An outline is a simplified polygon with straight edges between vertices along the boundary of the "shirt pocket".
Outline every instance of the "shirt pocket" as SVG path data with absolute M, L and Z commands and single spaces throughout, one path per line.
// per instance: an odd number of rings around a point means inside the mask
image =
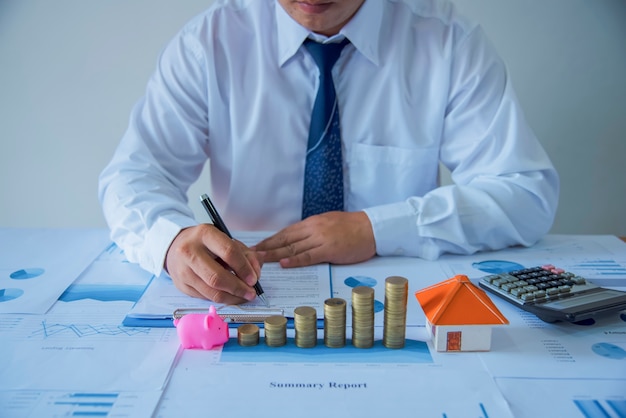
M 351 148 L 347 162 L 348 174 L 347 182 L 349 186 L 347 198 L 348 210 L 359 210 L 370 207 L 403 201 L 412 196 L 421 196 L 436 187 L 438 183 L 438 149 L 434 147 L 427 147 L 405 148 L 355 143 Z

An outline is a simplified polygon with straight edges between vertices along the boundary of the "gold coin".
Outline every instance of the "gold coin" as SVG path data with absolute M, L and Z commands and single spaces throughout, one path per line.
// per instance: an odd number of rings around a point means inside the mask
M 346 336 L 346 300 L 339 298 L 330 298 L 325 300 L 324 305 L 324 342 L 327 347 L 332 348 L 339 348 L 345 346 Z
M 398 276 L 391 276 L 386 279 L 385 284 L 385 298 L 383 339 L 382 344 L 388 348 L 403 348 L 405 344 L 407 303 L 408 293 L 408 279 Z
M 310 348 L 316 346 L 317 342 L 317 313 L 314 308 L 306 306 L 295 308 L 294 313 L 295 341 L 296 346 L 302 348 Z
M 267 346 L 274 347 L 279 347 L 285 345 L 287 340 L 286 335 L 286 328 L 287 320 L 284 316 L 278 315 L 274 315 L 265 319 L 264 324 L 265 342 Z
M 238 329 L 238 341 L 239 345 L 244 346 L 254 346 L 258 344 L 259 340 L 259 327 L 254 324 L 243 324 Z
M 358 286 L 353 289 L 352 294 L 352 345 L 358 348 L 369 348 L 373 346 L 374 340 L 374 289 L 366 286 Z

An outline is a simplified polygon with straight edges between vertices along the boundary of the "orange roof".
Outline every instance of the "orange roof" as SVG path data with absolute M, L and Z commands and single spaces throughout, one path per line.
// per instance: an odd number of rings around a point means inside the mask
M 502 314 L 483 290 L 473 285 L 466 275 L 457 275 L 452 278 L 416 292 L 415 295 L 430 322 L 435 325 L 487 325 L 508 324 L 508 320 Z

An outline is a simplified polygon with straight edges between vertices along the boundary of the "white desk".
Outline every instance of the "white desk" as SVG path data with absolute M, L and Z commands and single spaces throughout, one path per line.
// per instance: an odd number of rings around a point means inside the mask
M 15 288 L 40 279 L 39 290 L 55 287 L 44 281 L 45 275 L 27 279 L 29 269 L 53 270 L 48 263 L 60 257 L 66 259 L 79 247 L 102 246 L 100 256 L 93 262 L 82 261 L 87 269 L 78 277 L 55 278 L 75 283 L 46 313 L 0 313 L 0 417 L 94 416 L 171 417 L 205 417 L 219 413 L 229 416 L 317 417 L 324 416 L 384 416 L 489 417 L 511 416 L 626 417 L 626 314 L 604 317 L 591 325 L 547 324 L 498 300 L 493 299 L 511 323 L 494 329 L 491 351 L 482 353 L 434 353 L 425 328 L 418 326 L 407 328 L 407 348 L 399 350 L 354 348 L 326 349 L 320 339 L 315 349 L 297 349 L 291 341 L 286 347 L 269 349 L 263 345 L 242 349 L 232 338 L 222 350 L 179 350 L 175 329 L 127 328 L 119 325 L 150 276 L 133 265 L 125 263 L 117 248 L 99 243 L 106 232 L 85 231 L 85 240 L 73 242 L 56 231 L 51 241 L 41 244 L 47 251 L 34 253 L 31 239 L 11 248 L 6 239 L 21 231 L 0 229 L 3 253 L 0 257 L 0 289 Z M 551 260 L 553 264 L 626 288 L 626 245 L 612 236 L 552 236 L 530 249 L 514 249 L 465 257 L 446 256 L 435 262 L 404 258 L 375 259 L 356 266 L 333 266 L 333 290 L 336 296 L 345 296 L 347 279 L 383 281 L 388 275 L 402 275 L 410 279 L 409 304 L 415 304 L 414 291 L 460 273 L 473 278 L 486 274 L 475 269 L 475 263 L 487 260 L 508 260 L 529 266 Z M 42 231 L 24 230 L 22 234 L 35 236 Z M 9 276 L 22 269 L 21 280 Z M 16 257 L 31 252 L 32 257 Z

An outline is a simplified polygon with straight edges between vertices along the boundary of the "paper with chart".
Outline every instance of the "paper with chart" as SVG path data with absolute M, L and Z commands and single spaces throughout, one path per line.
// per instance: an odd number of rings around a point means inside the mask
M 0 319 L 0 333 L 3 342 L 0 346 L 0 390 L 31 390 L 44 388 L 50 390 L 115 391 L 147 391 L 162 390 L 165 384 L 179 347 L 178 339 L 174 329 L 166 328 L 161 329 L 128 327 L 120 325 L 123 315 L 118 314 L 88 313 L 74 314 L 62 314 L 34 315 L 3 315 Z
M 100 253 L 111 243 L 106 229 L 24 229 L 0 228 L 0 250 L 2 254 L 0 261 L 0 313 L 42 314 L 46 312 L 63 292 Z
M 515 418 L 557 417 L 620 418 L 626 417 L 626 379 L 591 379 L 585 380 L 557 379 L 496 378 L 497 385 L 508 401 Z
M 494 298 L 494 302 L 511 323 L 505 327 L 499 327 L 493 330 L 491 352 L 480 355 L 485 365 L 492 375 L 497 377 L 542 378 L 626 379 L 626 313 L 617 313 L 601 318 L 577 324 L 559 323 L 550 324 L 539 320 L 536 316 Z M 523 353 L 523 361 L 515 361 L 517 353 Z
M 72 313 L 79 316 L 82 312 L 93 313 L 98 312 L 105 313 L 112 313 L 127 312 L 140 298 L 151 279 L 153 275 L 142 269 L 138 264 L 128 262 L 122 250 L 116 245 L 111 243 L 60 296 L 57 302 L 48 313 Z
M 151 418 L 161 398 L 162 391 L 146 392 L 94 392 L 72 391 L 28 390 L 19 391 L 13 390 L 11 391 L 0 391 L 0 405 L 2 405 L 2 416 L 17 418 L 44 417 L 105 417 L 128 418 Z
M 465 274 L 471 278 L 475 278 L 512 269 L 530 267 L 546 264 L 552 264 L 563 269 L 580 275 L 600 286 L 626 289 L 626 244 L 614 236 L 604 235 L 548 235 L 533 247 L 527 248 L 510 248 L 495 252 L 485 252 L 463 257 L 448 255 L 442 257 L 438 260 L 444 267 L 448 275 Z
M 151 417 L 157 406 L 178 352 L 179 344 L 174 330 L 127 327 L 121 326 L 121 320 L 140 296 L 151 276 L 134 264 L 128 263 L 122 251 L 114 244 L 110 244 L 100 254 L 61 295 L 45 315 L 0 314 L 0 376 L 0 409 L 11 417 L 56 416 L 82 416 Z
M 295 347 L 291 332 L 287 345 L 277 349 L 260 344 L 253 347 L 239 347 L 233 338 L 222 348 L 210 351 L 186 350 L 181 357 L 161 402 L 156 417 L 163 418 L 177 417 L 183 409 L 191 416 L 200 415 L 209 408 L 215 415 L 240 416 L 249 414 L 250 406 L 276 418 L 287 417 L 383 416 L 484 417 L 512 417 L 506 402 L 476 356 L 436 356 L 429 351 L 422 328 L 410 327 L 407 331 L 407 347 L 399 350 L 387 349 L 380 345 L 381 330 L 377 328 L 376 347 L 369 349 L 354 348 L 349 344 L 342 348 L 326 348 L 320 339 L 317 347 L 304 349 Z M 241 401 L 241 394 L 245 394 L 245 402 Z
M 0 315 L 0 339 L 11 344 L 0 344 L 0 390 L 24 390 L 77 391 L 99 393 L 117 393 L 118 400 L 124 396 L 122 392 L 150 392 L 163 390 L 179 346 L 175 330 L 126 327 L 121 325 L 122 318 L 141 294 L 150 276 L 136 265 L 127 262 L 121 250 L 114 244 L 110 244 L 100 254 L 61 295 L 59 299 L 45 315 L 30 315 L 6 314 Z M 40 394 L 45 399 L 55 398 L 57 394 Z M 57 396 L 65 396 L 63 391 Z M 120 345 L 125 349 L 120 352 Z

